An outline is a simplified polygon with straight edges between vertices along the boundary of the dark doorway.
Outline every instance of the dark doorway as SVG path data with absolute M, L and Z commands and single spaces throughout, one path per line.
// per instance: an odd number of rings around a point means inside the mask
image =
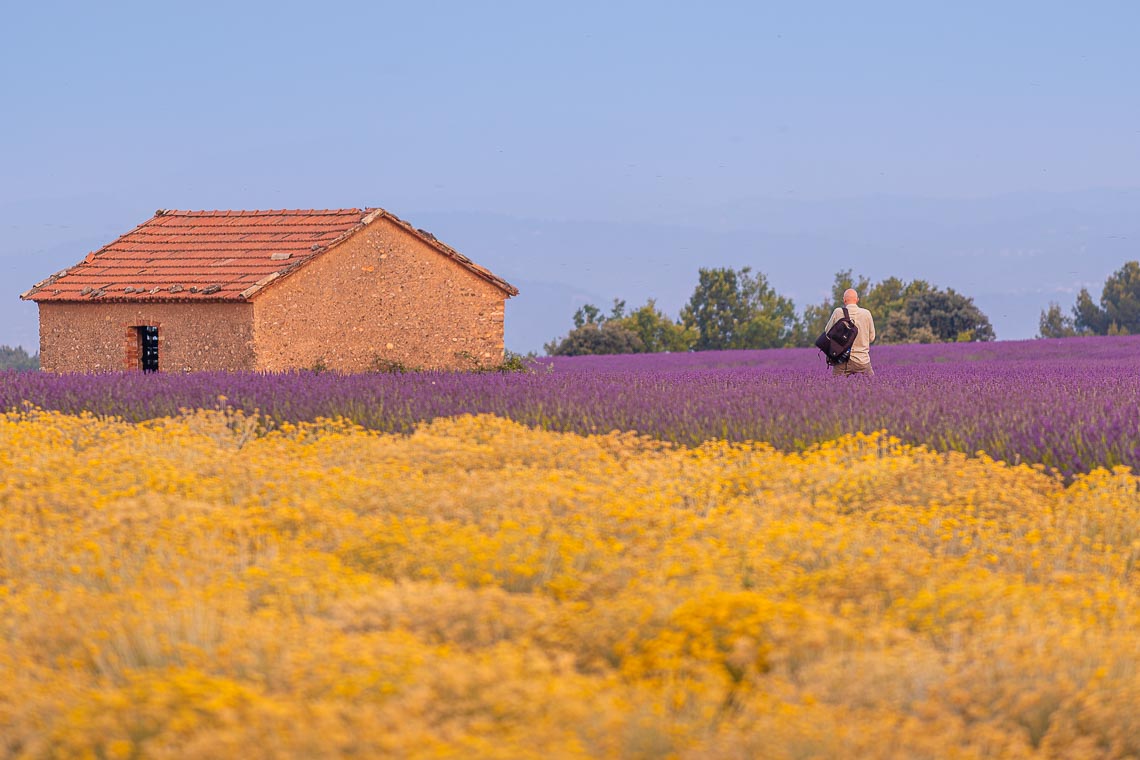
M 156 372 L 159 368 L 159 353 L 158 326 L 140 326 L 136 328 L 138 335 L 140 368 L 145 372 Z

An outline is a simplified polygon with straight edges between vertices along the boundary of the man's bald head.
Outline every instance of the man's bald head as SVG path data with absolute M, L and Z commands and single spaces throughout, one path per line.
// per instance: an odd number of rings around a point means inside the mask
M 858 304 L 859 296 L 856 290 L 852 288 L 848 288 L 843 294 L 843 301 L 845 305 Z

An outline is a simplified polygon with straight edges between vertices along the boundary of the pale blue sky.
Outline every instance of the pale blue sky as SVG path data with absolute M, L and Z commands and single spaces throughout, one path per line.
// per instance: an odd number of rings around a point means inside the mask
M 518 235 L 535 235 L 524 251 L 503 220 L 687 226 L 722 234 L 761 228 L 789 202 L 809 204 L 787 248 L 749 252 L 747 260 L 804 304 L 828 288 L 834 255 L 813 256 L 811 203 L 830 215 L 836 204 L 979 203 L 1011 197 L 1130 190 L 1140 187 L 1139 2 L 883 2 L 337 3 L 26 3 L 4 0 L 0 33 L 0 258 L 9 283 L 0 292 L 0 341 L 35 346 L 34 307 L 9 303 L 26 287 L 142 221 L 156 208 L 385 207 L 415 222 L 431 221 L 438 236 L 510 279 L 605 298 L 692 290 L 697 266 L 738 265 L 716 253 L 647 248 L 623 240 L 621 254 L 646 268 L 668 260 L 676 272 L 627 284 L 616 271 L 555 273 L 544 257 L 568 255 L 520 222 Z M 911 259 L 864 257 L 849 264 L 878 279 L 898 260 L 920 277 L 924 241 L 908 232 Z M 1095 267 L 1041 287 L 1057 289 L 1100 280 L 1123 260 L 1113 247 Z M 845 230 L 854 251 L 874 250 L 876 236 Z M 1028 337 L 1036 325 L 1000 328 L 998 337 Z M 1089 234 L 1117 240 L 1116 218 Z M 547 332 L 570 322 L 559 302 Z M 765 265 L 775 256 L 795 258 L 800 269 Z

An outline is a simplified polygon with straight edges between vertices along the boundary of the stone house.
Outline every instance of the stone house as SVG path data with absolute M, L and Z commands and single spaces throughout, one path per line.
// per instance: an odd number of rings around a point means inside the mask
M 40 320 L 40 358 L 42 370 L 58 372 L 126 370 L 169 371 L 222 370 L 274 371 L 320 367 L 349 372 L 400 367 L 458 369 L 500 364 L 504 356 L 504 303 L 517 289 L 435 238 L 380 208 L 336 210 L 223 211 L 160 211 L 139 226 L 70 267 L 36 284 L 20 297 L 38 303 Z

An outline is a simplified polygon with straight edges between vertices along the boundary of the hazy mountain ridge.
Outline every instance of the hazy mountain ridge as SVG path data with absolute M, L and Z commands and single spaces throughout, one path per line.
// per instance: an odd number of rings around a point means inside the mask
M 1035 336 L 1039 313 L 1053 300 L 1068 309 L 1082 285 L 1097 295 L 1105 278 L 1125 261 L 1140 257 L 1140 189 L 1062 194 L 1023 194 L 976 200 L 878 199 L 808 202 L 766 201 L 747 207 L 738 205 L 683 222 L 546 221 L 485 214 L 426 213 L 421 216 L 443 240 L 462 240 L 465 252 L 511 281 L 533 280 L 565 286 L 567 293 L 560 303 L 547 287 L 538 298 L 529 298 L 526 289 L 508 304 L 507 344 L 517 350 L 534 350 L 555 335 L 566 333 L 583 292 L 595 292 L 602 307 L 618 296 L 635 306 L 654 296 L 665 311 L 675 316 L 690 296 L 701 266 L 750 266 L 765 273 L 776 289 L 794 299 L 798 309 L 827 297 L 834 272 L 848 267 L 877 281 L 889 276 L 924 280 L 971 295 L 990 318 L 1000 339 L 1023 339 Z

